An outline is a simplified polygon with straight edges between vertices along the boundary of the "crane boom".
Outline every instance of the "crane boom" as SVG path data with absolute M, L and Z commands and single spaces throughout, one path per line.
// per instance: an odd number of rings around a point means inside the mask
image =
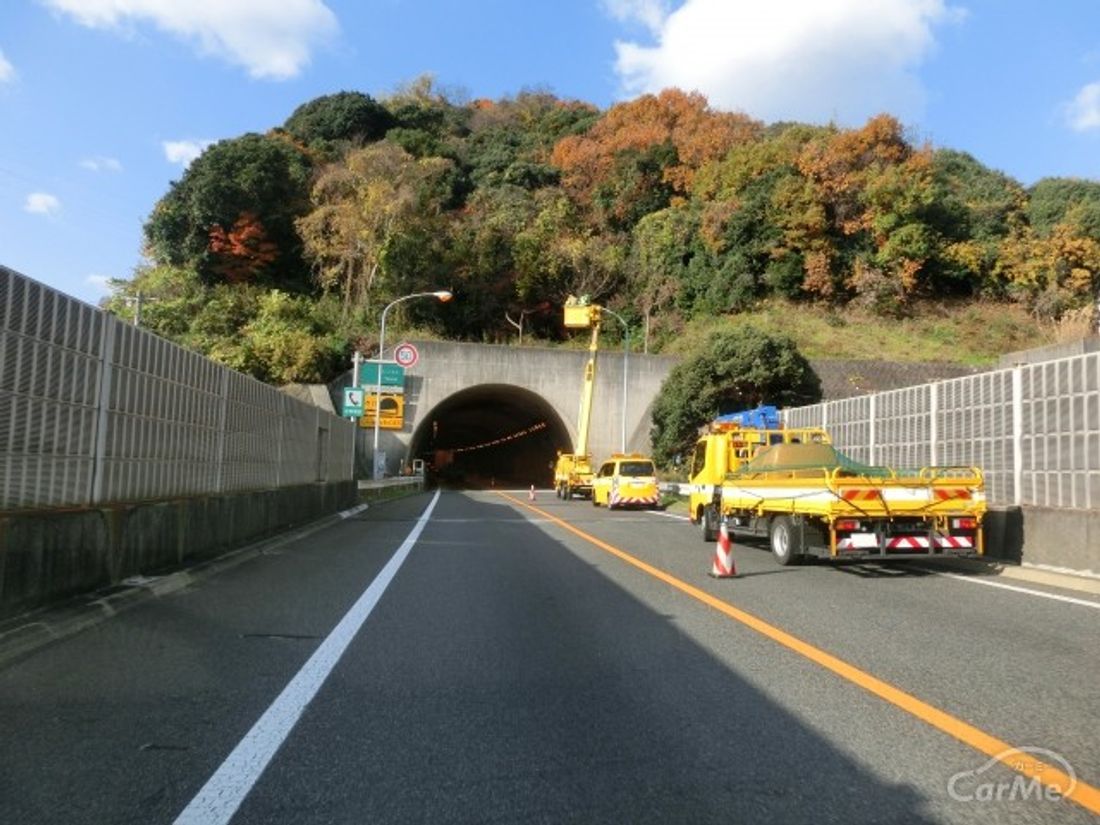
M 554 481 L 559 497 L 569 499 L 575 493 L 585 496 L 591 496 L 593 473 L 591 457 L 588 453 L 588 443 L 598 348 L 598 337 L 602 309 L 597 305 L 588 303 L 587 299 L 570 297 L 564 306 L 564 323 L 567 328 L 590 328 L 591 332 L 588 361 L 586 362 L 578 417 L 577 436 L 573 453 L 559 453 L 554 470 Z
M 595 311 L 591 323 L 591 340 L 589 348 L 589 358 L 585 367 L 584 380 L 578 416 L 578 434 L 574 452 L 578 455 L 588 455 L 588 441 L 596 367 L 598 344 L 598 337 L 600 325 L 598 307 L 592 307 Z

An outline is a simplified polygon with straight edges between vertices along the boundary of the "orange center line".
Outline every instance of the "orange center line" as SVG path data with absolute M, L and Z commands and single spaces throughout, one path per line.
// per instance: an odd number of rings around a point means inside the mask
M 843 660 L 792 635 L 787 632 L 615 547 L 544 511 L 498 490 L 498 495 L 517 505 L 533 512 L 591 544 L 800 655 L 982 753 L 996 759 L 1010 769 L 1046 786 L 1095 814 L 1100 814 L 1100 789 L 1067 774 L 1048 764 L 1040 764 L 1023 751 L 948 713 L 943 711 Z

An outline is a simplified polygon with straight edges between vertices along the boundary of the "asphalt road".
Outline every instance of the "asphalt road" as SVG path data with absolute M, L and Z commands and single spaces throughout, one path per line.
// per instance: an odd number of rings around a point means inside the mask
M 763 548 L 737 545 L 738 579 L 708 578 L 712 550 L 687 523 L 655 512 L 612 512 L 542 494 L 532 508 L 523 494 L 446 492 L 389 502 L 163 597 L 150 599 L 85 632 L 45 647 L 0 669 L 0 822 L 31 823 L 289 822 L 983 822 L 1093 822 L 1097 816 L 1073 800 L 1040 798 L 1040 789 L 981 749 L 991 741 L 1027 749 L 1022 758 L 1038 771 L 1067 770 L 1087 792 L 1100 785 L 1100 609 L 947 577 L 912 565 L 777 566 Z

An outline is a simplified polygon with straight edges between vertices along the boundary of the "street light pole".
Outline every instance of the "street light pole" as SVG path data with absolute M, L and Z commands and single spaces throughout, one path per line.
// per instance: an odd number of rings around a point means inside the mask
M 619 321 L 624 326 L 624 351 L 623 374 L 623 389 L 621 435 L 621 452 L 626 453 L 626 429 L 627 407 L 627 388 L 628 368 L 629 346 L 629 327 L 625 320 L 617 313 L 605 307 L 600 306 L 601 311 L 607 313 Z
M 453 297 L 451 292 L 446 290 L 415 293 L 403 296 L 392 301 L 384 308 L 381 315 L 375 399 L 372 460 L 373 464 L 373 480 L 380 480 L 384 474 L 384 468 L 379 459 L 379 435 L 380 429 L 382 362 L 385 350 L 385 333 L 386 315 L 391 308 L 397 304 L 411 299 L 423 297 L 433 297 L 442 302 L 447 302 Z

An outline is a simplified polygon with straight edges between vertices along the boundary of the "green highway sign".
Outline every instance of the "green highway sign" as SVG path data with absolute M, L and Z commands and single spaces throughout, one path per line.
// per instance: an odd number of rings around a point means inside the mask
M 359 383 L 362 387 L 370 388 L 378 386 L 378 374 L 379 364 L 381 364 L 381 386 L 389 392 L 402 392 L 404 387 L 405 368 L 393 362 L 366 361 L 360 364 Z

